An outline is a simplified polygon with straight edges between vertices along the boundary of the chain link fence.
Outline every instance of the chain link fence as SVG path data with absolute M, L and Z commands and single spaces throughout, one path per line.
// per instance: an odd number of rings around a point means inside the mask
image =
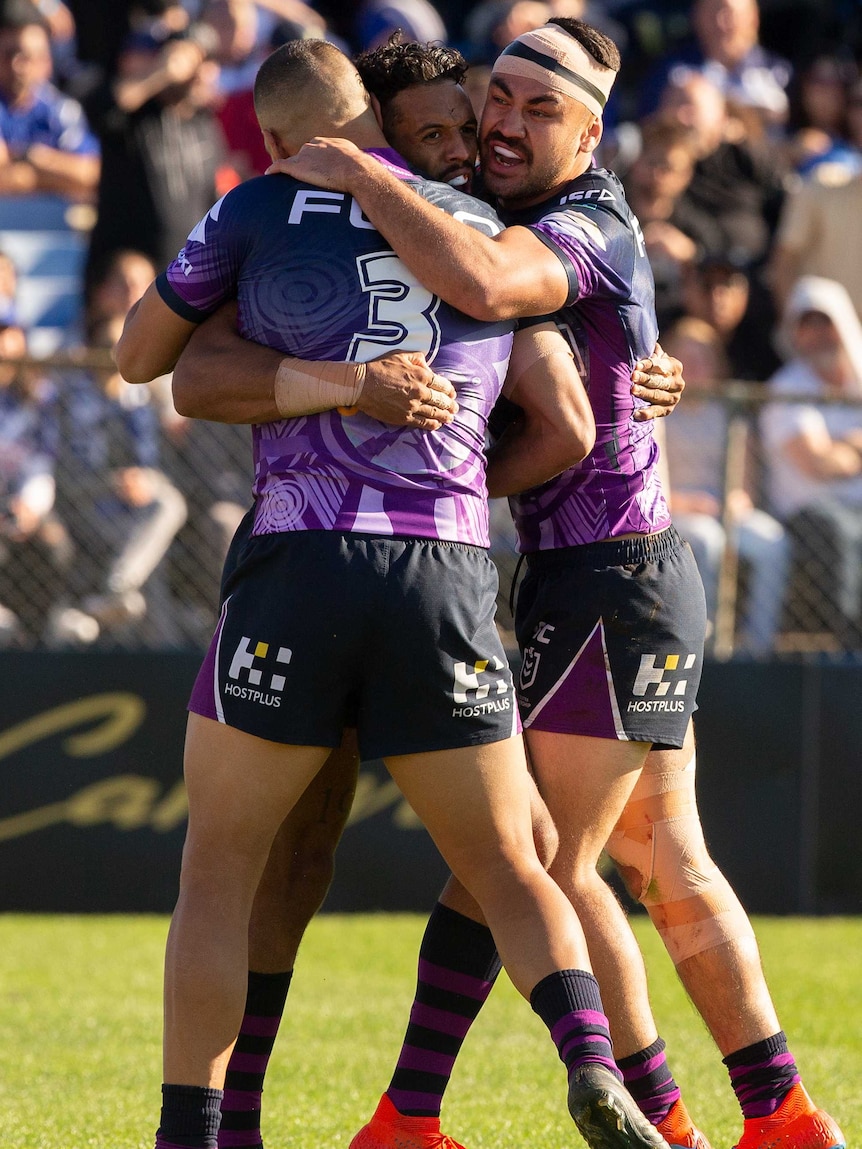
M 105 356 L 91 353 L 0 366 L 0 649 L 198 650 L 207 646 L 216 618 L 220 571 L 232 534 L 251 501 L 250 429 L 183 419 L 172 408 L 168 378 L 146 388 L 122 383 Z M 722 482 L 711 511 L 673 513 L 682 534 L 690 539 L 704 577 L 710 618 L 709 652 L 716 658 L 743 656 L 766 658 L 813 653 L 834 658 L 862 650 L 862 508 L 832 497 L 782 517 L 769 506 L 770 460 L 763 433 L 764 388 L 738 384 L 712 392 L 697 425 L 719 427 Z M 507 648 L 514 649 L 509 593 L 519 564 L 507 504 L 492 502 L 492 552 L 501 574 L 498 620 Z M 675 416 L 659 425 L 666 438 L 671 492 L 681 447 L 673 432 Z M 858 423 L 862 429 L 862 400 L 846 400 Z M 686 397 L 679 413 L 703 404 L 703 397 Z

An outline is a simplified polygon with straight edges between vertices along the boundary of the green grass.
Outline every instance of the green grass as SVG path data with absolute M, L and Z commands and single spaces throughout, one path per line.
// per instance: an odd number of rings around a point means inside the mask
M 0 915 L 0 1147 L 15 1149 L 151 1149 L 160 1085 L 161 971 L 167 919 L 156 917 L 37 917 Z M 369 1114 L 389 1079 L 412 996 L 416 953 L 424 922 L 419 916 L 325 916 L 313 923 L 306 938 L 268 1080 L 264 1128 L 268 1149 L 344 1147 Z M 840 1122 L 851 1146 L 862 1137 L 862 996 L 860 985 L 862 918 L 854 919 L 759 919 L 756 926 L 773 997 L 809 1090 Z M 561 1149 L 581 1143 L 564 1111 L 564 1075 L 541 1024 L 503 978 L 465 1043 L 444 1107 L 444 1127 L 472 1149 Z M 647 920 L 637 917 L 634 925 L 647 957 L 654 1010 L 690 1109 L 718 1149 L 730 1149 L 742 1126 L 720 1058 L 675 979 L 673 970 Z

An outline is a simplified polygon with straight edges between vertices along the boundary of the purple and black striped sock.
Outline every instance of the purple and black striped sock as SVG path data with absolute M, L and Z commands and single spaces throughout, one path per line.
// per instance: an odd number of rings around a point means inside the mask
M 394 1107 L 403 1115 L 439 1117 L 442 1099 L 463 1040 L 485 1001 L 501 968 L 492 934 L 487 927 L 438 903 L 430 916 L 420 949 L 417 988 L 403 1045 L 387 1094 Z
M 653 1125 L 657 1125 L 666 1118 L 672 1107 L 681 1096 L 681 1092 L 669 1068 L 665 1054 L 665 1042 L 659 1037 L 654 1043 L 640 1051 L 617 1060 L 617 1065 L 622 1074 L 624 1082 L 642 1113 Z
M 777 1034 L 733 1053 L 722 1059 L 730 1074 L 731 1083 L 745 1119 L 766 1117 L 775 1112 L 790 1089 L 801 1080 L 796 1064 L 788 1049 L 786 1036 L 782 1030 Z
M 570 1079 L 575 1069 L 586 1063 L 602 1064 L 621 1081 L 622 1076 L 614 1060 L 608 1020 L 603 1010 L 598 984 L 593 974 L 580 970 L 565 970 L 548 975 L 535 986 L 530 995 L 530 1005 L 546 1024 Z
M 227 1067 L 222 1105 L 222 1120 L 218 1138 L 218 1149 L 263 1149 L 260 1126 L 261 1099 L 266 1071 L 280 1023 L 293 971 L 271 974 L 249 971 L 246 1007 L 238 1038 Z
M 155 1149 L 217 1149 L 222 1091 L 205 1087 L 164 1084 L 162 1088 L 162 1104 L 160 1126 L 156 1134 Z

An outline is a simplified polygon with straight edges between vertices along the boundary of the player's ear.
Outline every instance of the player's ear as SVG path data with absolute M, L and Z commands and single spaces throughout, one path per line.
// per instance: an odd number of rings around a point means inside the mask
M 274 161 L 278 159 L 289 158 L 293 153 L 278 135 L 270 129 L 263 128 L 262 131 L 265 147 L 270 159 Z
M 369 93 L 370 104 L 378 124 L 382 131 L 383 125 L 383 115 L 379 99 L 372 93 Z
M 597 117 L 592 117 L 590 122 L 584 129 L 581 135 L 580 150 L 586 153 L 592 153 L 598 145 L 602 137 L 603 131 L 603 121 Z

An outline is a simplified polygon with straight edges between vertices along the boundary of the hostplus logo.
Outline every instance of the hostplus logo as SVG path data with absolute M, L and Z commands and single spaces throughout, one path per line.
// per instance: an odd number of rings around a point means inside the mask
M 489 660 L 479 660 L 472 664 L 461 662 L 454 665 L 453 698 L 455 705 L 452 712 L 453 717 L 473 717 L 495 712 L 510 711 L 512 707 L 511 688 L 508 664 L 495 656 Z
M 233 697 L 276 708 L 280 707 L 286 678 L 278 669 L 278 664 L 285 666 L 291 662 L 292 651 L 285 647 L 278 647 L 273 654 L 269 643 L 258 641 L 252 646 L 252 640 L 244 636 L 240 641 L 234 654 L 228 674 L 229 681 L 224 683 L 224 691 Z M 258 664 L 263 663 L 262 669 Z
M 627 709 L 629 713 L 657 712 L 682 713 L 686 706 L 685 696 L 689 679 L 683 676 L 695 665 L 697 655 L 691 654 L 687 655 L 681 665 L 681 655 L 669 654 L 665 656 L 663 665 L 656 666 L 657 655 L 641 655 L 639 668 L 632 690 L 633 698 L 629 701 Z

